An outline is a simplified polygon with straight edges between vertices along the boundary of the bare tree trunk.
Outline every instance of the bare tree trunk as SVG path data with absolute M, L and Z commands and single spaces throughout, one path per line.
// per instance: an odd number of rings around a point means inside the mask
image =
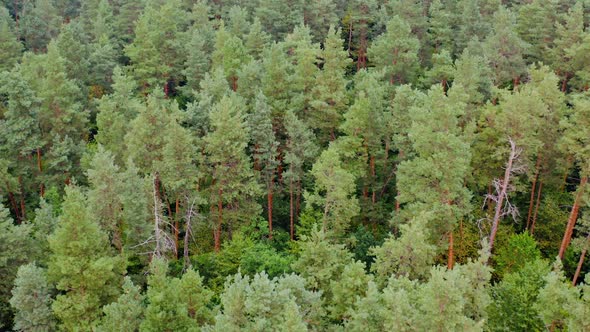
M 586 183 L 587 183 L 587 176 L 584 176 L 581 180 L 574 202 L 568 221 L 562 242 L 559 251 L 558 255 L 560 259 L 564 259 L 563 258 L 565 251 L 569 245 L 577 218 L 580 206 L 580 202 L 582 198 Z
M 179 200 L 177 197 L 175 204 L 175 209 L 174 226 L 175 246 L 176 258 L 178 258 L 179 238 Z
M 185 219 L 185 232 L 183 244 L 183 248 L 184 268 L 185 270 L 191 266 L 189 252 L 189 242 L 192 235 L 192 219 L 195 213 L 194 208 L 194 203 L 187 208 Z
M 514 162 L 517 157 L 518 157 L 519 153 L 514 142 L 510 139 L 511 150 L 505 171 L 504 178 L 500 185 L 500 191 L 497 198 L 496 203 L 495 211 L 489 243 L 489 251 L 492 251 L 500 220 L 502 216 L 503 204 L 507 193 Z

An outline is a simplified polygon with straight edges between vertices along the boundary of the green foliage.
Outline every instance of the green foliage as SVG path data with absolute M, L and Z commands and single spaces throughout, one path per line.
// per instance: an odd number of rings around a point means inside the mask
M 495 273 L 501 277 L 509 273 L 513 273 L 524 267 L 527 263 L 532 262 L 541 258 L 541 254 L 538 248 L 535 239 L 528 233 L 514 234 L 509 238 L 507 243 L 501 246 L 498 246 L 494 260 L 496 264 L 496 268 Z
M 56 322 L 51 309 L 53 288 L 47 281 L 45 270 L 36 266 L 33 262 L 19 267 L 14 284 L 10 301 L 11 306 L 15 308 L 14 329 L 21 331 L 51 331 L 55 329 Z
M 116 331 L 120 332 L 127 331 L 137 331 L 143 318 L 145 308 L 144 305 L 145 296 L 141 292 L 140 287 L 134 285 L 129 277 L 125 277 L 122 290 L 122 293 L 116 301 L 103 307 L 104 316 L 102 319 L 102 323 L 98 326 L 97 331 Z
M 111 301 L 117 296 L 119 291 L 118 287 L 125 264 L 121 257 L 112 256 L 106 233 L 101 230 L 98 224 L 92 219 L 87 206 L 87 200 L 80 188 L 70 186 L 66 188 L 66 196 L 62 207 L 63 211 L 56 229 L 49 239 L 51 254 L 48 269 L 48 281 L 55 283 L 57 290 L 62 291 L 56 298 L 52 305 L 53 312 L 60 320 L 62 329 L 70 331 L 91 328 L 97 324 L 101 314 L 101 306 Z

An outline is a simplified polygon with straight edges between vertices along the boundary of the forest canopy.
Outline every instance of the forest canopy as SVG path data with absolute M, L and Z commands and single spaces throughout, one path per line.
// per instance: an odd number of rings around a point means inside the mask
M 590 0 L 210 0 L 3 0 L 0 10 L 0 330 L 31 331 L 590 331 L 590 266 L 586 258 L 590 240 Z

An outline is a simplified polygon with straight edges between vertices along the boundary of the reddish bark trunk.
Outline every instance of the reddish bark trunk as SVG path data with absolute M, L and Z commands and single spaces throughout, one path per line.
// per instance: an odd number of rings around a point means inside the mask
M 532 222 L 530 232 L 532 236 L 534 234 L 534 230 L 536 223 L 538 212 L 538 208 L 539 210 L 541 196 L 543 184 L 543 181 L 540 181 L 537 195 L 535 208 L 532 220 Z
M 575 286 L 579 277 L 585 258 L 585 256 L 587 252 L 587 246 L 585 246 L 581 253 L 579 261 L 574 275 L 572 281 L 572 285 Z M 588 237 L 586 240 L 586 241 L 590 240 L 590 233 Z
M 580 202 L 582 198 L 586 183 L 587 183 L 587 176 L 584 176 L 581 180 L 574 202 L 568 221 L 562 242 L 559 251 L 558 255 L 560 259 L 564 259 L 563 258 L 565 251 L 569 245 L 577 218 L 580 206 Z
M 564 94 L 566 92 L 567 88 L 567 84 L 569 75 L 566 73 L 562 82 L 561 90 Z
M 273 196 L 272 181 L 271 179 L 271 183 L 268 189 L 267 195 L 267 199 L 268 219 L 269 235 L 269 239 L 272 239 L 273 227 L 273 221 L 272 217 L 273 209 Z
M 453 232 L 452 230 L 449 234 L 449 240 L 448 255 L 448 259 L 447 266 L 449 270 L 453 269 L 454 263 L 454 243 Z
M 529 208 L 528 212 L 527 219 L 526 229 L 529 229 L 532 214 L 534 205 L 534 201 L 536 189 L 536 184 L 540 173 L 539 168 L 541 161 L 541 157 L 542 156 L 538 155 L 535 167 L 535 175 L 532 182 L 531 194 L 530 195 Z
M 293 185 L 293 181 L 294 180 L 290 179 L 289 189 L 290 195 L 290 238 L 292 242 L 294 239 L 294 204 Z
M 223 219 L 223 209 L 222 194 L 223 192 L 221 188 L 220 188 L 218 192 L 219 196 L 217 210 L 218 208 L 218 215 L 217 226 L 215 230 L 215 252 L 219 252 L 220 250 L 220 244 L 221 230 Z
M 175 227 L 174 231 L 175 239 L 175 252 L 176 258 L 178 258 L 179 240 L 179 200 L 177 197 L 175 204 Z

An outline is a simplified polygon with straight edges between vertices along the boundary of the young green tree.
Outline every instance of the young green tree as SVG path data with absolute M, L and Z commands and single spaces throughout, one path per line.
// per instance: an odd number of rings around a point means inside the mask
M 59 14 L 52 0 L 36 0 L 25 4 L 25 8 L 21 11 L 22 17 L 19 22 L 22 37 L 24 38 L 27 49 L 37 53 L 45 50 L 50 40 L 58 35 L 63 18 Z
M 311 30 L 306 25 L 300 25 L 295 28 L 293 32 L 286 37 L 285 42 L 289 48 L 289 53 L 292 54 L 290 58 L 294 62 L 292 78 L 289 82 L 293 93 L 289 105 L 299 117 L 306 118 L 311 109 L 312 93 L 316 83 L 315 78 L 319 71 L 317 64 L 321 50 L 319 44 L 312 42 Z
M 167 277 L 168 263 L 162 259 L 154 259 L 150 265 L 151 274 L 148 278 L 147 300 L 148 304 L 145 310 L 145 317 L 140 326 L 140 331 L 161 331 L 165 330 L 184 331 L 192 331 L 211 321 L 211 313 L 208 307 L 212 294 L 202 283 L 202 277 L 193 270 L 188 270 L 180 279 Z
M 83 330 L 89 330 L 97 324 L 101 314 L 101 306 L 110 302 L 118 295 L 121 276 L 125 268 L 125 264 L 121 258 L 113 255 L 105 232 L 100 229 L 99 224 L 92 220 L 87 205 L 87 200 L 79 187 L 68 186 L 57 229 L 49 238 L 51 253 L 48 269 L 48 278 L 62 293 L 58 295 L 52 305 L 52 310 L 61 323 L 61 328 L 68 331 Z
M 56 321 L 51 309 L 53 288 L 47 281 L 45 269 L 36 266 L 33 262 L 19 267 L 12 291 L 12 297 L 10 301 L 11 306 L 16 310 L 13 329 L 21 331 L 51 331 L 55 329 Z
M 98 325 L 97 330 L 103 332 L 115 331 L 119 332 L 132 331 L 138 331 L 138 330 L 143 319 L 145 310 L 144 306 L 145 296 L 141 292 L 140 287 L 134 285 L 129 277 L 125 277 L 123 285 L 122 293 L 116 301 L 103 307 L 104 316 L 100 325 Z

